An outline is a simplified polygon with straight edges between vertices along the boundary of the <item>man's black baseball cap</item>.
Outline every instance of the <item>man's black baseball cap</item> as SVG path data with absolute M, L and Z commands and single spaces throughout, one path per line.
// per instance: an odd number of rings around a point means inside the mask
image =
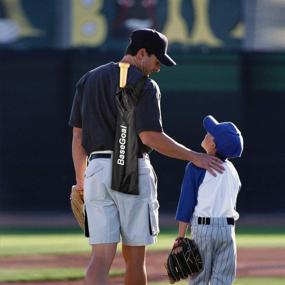
M 141 48 L 145 48 L 146 49 L 148 53 L 153 54 L 156 56 L 161 63 L 167 66 L 172 66 L 176 65 L 176 63 L 167 53 L 168 44 L 168 40 L 166 36 L 159 32 L 155 30 L 151 29 L 139 29 L 134 31 L 133 31 L 130 38 L 130 42 L 129 49 L 132 50 L 137 50 Z

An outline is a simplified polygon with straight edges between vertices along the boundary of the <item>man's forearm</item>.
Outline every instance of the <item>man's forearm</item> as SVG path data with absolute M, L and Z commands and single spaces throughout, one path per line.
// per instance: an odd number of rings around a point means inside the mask
M 84 173 L 86 168 L 87 162 L 87 156 L 85 151 L 83 147 L 82 146 L 82 130 L 78 128 L 74 128 L 73 131 L 72 150 L 72 154 L 75 172 L 77 189 L 78 188 L 79 188 L 83 189 L 84 177 Z
M 195 159 L 195 154 L 197 153 L 193 151 L 181 144 L 180 144 L 166 134 L 165 133 L 153 132 L 142 132 L 140 135 L 142 142 L 158 152 L 164 155 L 174 158 L 183 160 L 192 161 Z
M 203 153 L 198 153 L 189 149 L 182 145 L 177 142 L 164 133 L 157 132 L 151 131 L 144 131 L 139 134 L 140 139 L 143 143 L 151 148 L 164 155 L 174 158 L 193 162 L 197 167 L 203 168 L 209 171 L 212 175 L 216 176 L 216 172 L 223 173 L 224 169 L 222 165 L 223 162 L 217 157 Z

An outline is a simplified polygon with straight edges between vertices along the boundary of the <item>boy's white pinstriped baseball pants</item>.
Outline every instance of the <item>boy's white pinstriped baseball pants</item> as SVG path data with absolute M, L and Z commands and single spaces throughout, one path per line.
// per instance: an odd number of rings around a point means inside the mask
M 210 225 L 198 224 L 198 217 L 193 217 L 191 225 L 191 236 L 197 244 L 203 259 L 204 265 L 204 270 L 195 278 L 190 280 L 190 285 L 229 285 L 233 283 L 236 273 L 236 262 L 237 256 L 236 252 L 235 231 L 235 226 L 229 225 L 226 218 L 210 218 Z

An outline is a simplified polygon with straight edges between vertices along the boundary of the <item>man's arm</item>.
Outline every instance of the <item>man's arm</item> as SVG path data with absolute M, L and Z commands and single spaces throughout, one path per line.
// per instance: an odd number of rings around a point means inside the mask
M 202 153 L 195 152 L 191 150 L 180 144 L 164 133 L 162 132 L 144 131 L 139 134 L 139 136 L 143 144 L 144 144 L 164 155 L 174 158 L 188 161 L 192 161 L 197 167 L 203 168 L 209 171 L 212 175 L 216 176 L 216 172 L 222 173 L 224 169 L 222 165 L 222 161 L 219 158 Z
M 82 145 L 82 130 L 83 129 L 74 127 L 73 130 L 72 151 L 72 156 L 74 165 L 76 181 L 76 189 L 79 190 L 83 190 L 84 180 L 84 173 L 86 168 L 87 162 L 87 156 L 85 151 Z

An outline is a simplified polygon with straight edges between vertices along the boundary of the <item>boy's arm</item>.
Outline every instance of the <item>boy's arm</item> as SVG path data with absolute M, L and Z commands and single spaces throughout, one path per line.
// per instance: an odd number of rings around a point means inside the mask
M 180 246 L 179 245 L 179 241 L 180 239 L 185 237 L 186 235 L 186 234 L 188 227 L 189 223 L 187 223 L 179 221 L 179 224 L 178 235 L 174 242 L 173 247 L 173 251 L 176 255 L 177 254 L 182 251 L 182 247 Z
M 185 237 L 186 235 L 187 230 L 189 225 L 189 223 L 181 222 L 179 222 L 178 237 Z
M 188 227 L 197 203 L 198 190 L 205 176 L 205 170 L 196 167 L 189 163 L 186 168 L 181 189 L 181 191 L 176 214 L 176 220 L 179 221 L 178 237 L 185 237 L 187 232 Z
M 190 163 L 186 167 L 186 169 L 183 180 L 180 195 L 176 213 L 176 220 L 180 222 L 189 223 L 192 217 L 197 201 L 198 189 L 205 175 L 206 170 L 197 167 Z

